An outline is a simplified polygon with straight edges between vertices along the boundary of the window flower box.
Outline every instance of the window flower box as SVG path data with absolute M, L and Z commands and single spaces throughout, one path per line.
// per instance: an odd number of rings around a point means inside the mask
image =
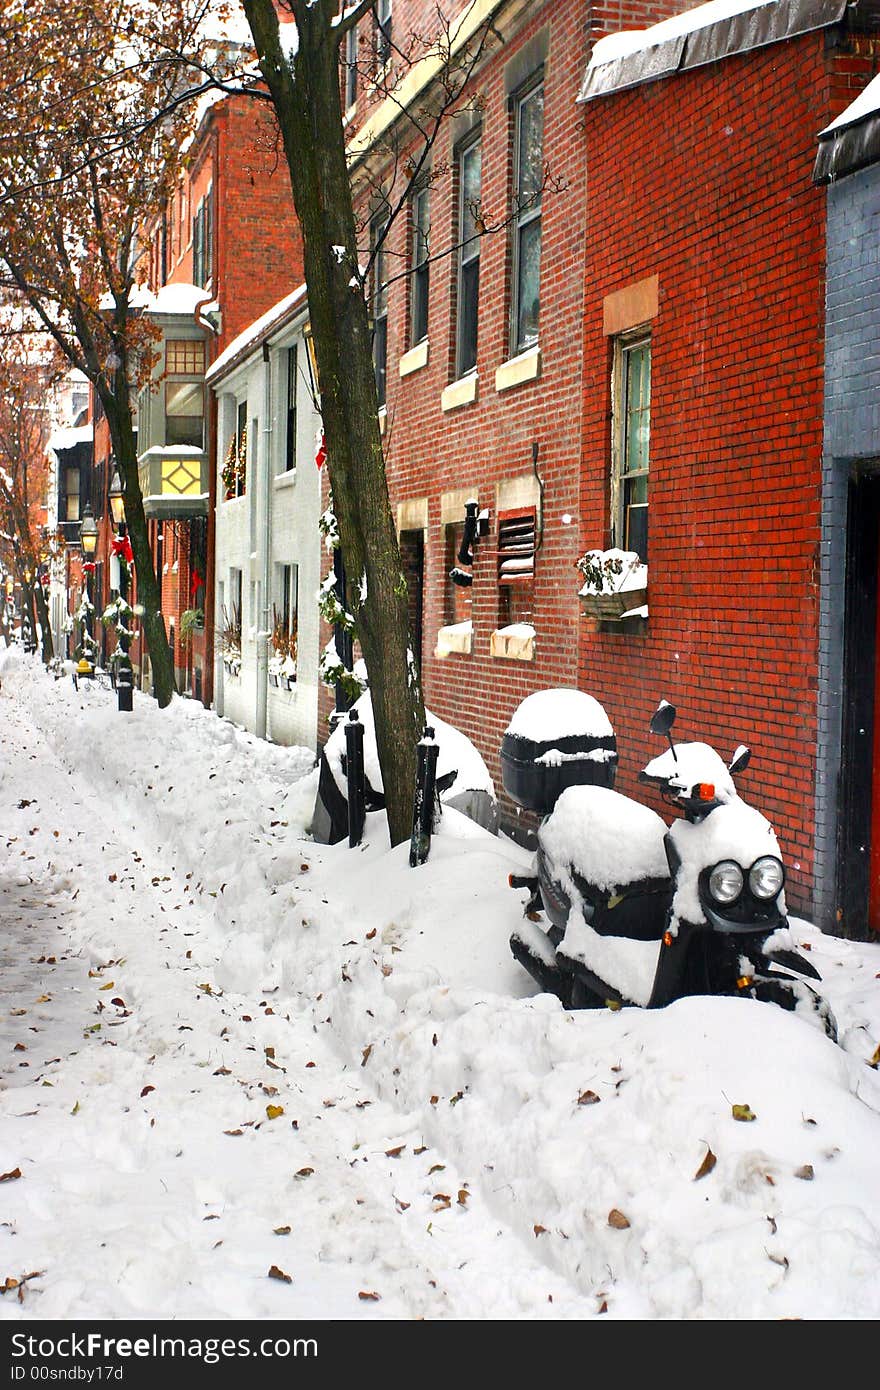
M 589 551 L 577 561 L 576 567 L 584 577 L 584 583 L 579 592 L 581 607 L 585 615 L 600 621 L 618 621 L 626 614 L 645 607 L 648 600 L 647 577 L 647 565 L 642 563 L 636 552 L 612 549 L 605 551 Z

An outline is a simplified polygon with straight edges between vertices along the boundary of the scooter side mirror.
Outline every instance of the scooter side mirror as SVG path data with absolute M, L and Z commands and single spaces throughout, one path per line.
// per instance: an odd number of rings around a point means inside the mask
M 662 699 L 651 718 L 650 725 L 651 732 L 657 735 L 668 736 L 674 724 L 677 712 L 675 706 Z
M 751 755 L 751 751 L 747 746 L 740 744 L 737 748 L 729 765 L 728 771 L 734 776 L 745 770 L 750 761 Z

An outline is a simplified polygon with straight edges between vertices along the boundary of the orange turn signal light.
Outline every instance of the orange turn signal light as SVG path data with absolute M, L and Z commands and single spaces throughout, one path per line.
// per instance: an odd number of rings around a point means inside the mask
M 663 936 L 663 945 L 666 947 L 670 947 L 672 944 L 674 939 L 672 935 L 669 931 L 666 931 Z
M 745 989 L 750 987 L 753 983 L 753 977 L 742 976 L 737 979 L 736 983 L 737 989 Z
M 695 790 L 697 799 L 704 801 L 709 801 L 715 799 L 715 785 L 710 783 L 701 783 L 696 786 Z

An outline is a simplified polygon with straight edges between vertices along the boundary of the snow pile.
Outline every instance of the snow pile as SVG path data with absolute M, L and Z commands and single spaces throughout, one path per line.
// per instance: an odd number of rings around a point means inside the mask
M 775 0 L 710 0 L 700 5 L 641 30 L 627 30 L 609 34 L 599 40 L 593 48 L 589 67 L 594 68 L 673 39 L 678 38 L 747 11 L 775 2 Z
M 714 786 L 716 799 L 723 801 L 729 800 L 737 795 L 733 781 L 727 767 L 717 752 L 710 745 L 700 742 L 679 743 L 649 762 L 644 770 L 647 777 L 669 783 L 669 787 L 687 792 L 699 784 L 708 784 Z
M 735 796 L 731 801 L 715 808 L 701 824 L 694 825 L 684 820 L 675 820 L 670 829 L 671 839 L 682 861 L 676 879 L 676 890 L 672 905 L 673 920 L 700 923 L 706 920 L 698 897 L 698 879 L 702 870 L 726 859 L 733 860 L 740 864 L 746 874 L 753 863 L 763 856 L 782 857 L 777 838 L 768 820 L 757 810 Z M 784 894 L 780 893 L 776 900 L 782 912 L 786 912 Z
M 494 800 L 494 785 L 484 761 L 476 748 L 466 736 L 426 710 L 426 725 L 433 728 L 439 749 L 436 773 L 438 780 L 455 771 L 455 778 L 441 796 L 446 801 L 464 791 L 484 791 Z M 376 793 L 384 790 L 379 762 L 370 692 L 365 692 L 353 706 L 364 729 L 364 768 L 367 779 Z M 342 767 L 346 750 L 345 721 L 340 721 L 325 744 L 324 754 L 336 784 L 343 796 L 347 796 L 347 779 Z
M 19 1300 L 0 1300 L 4 1320 L 149 1317 L 573 1319 L 873 1319 L 880 1316 L 880 1197 L 874 1175 L 880 1136 L 880 1078 L 870 1062 L 880 1038 L 879 949 L 793 925 L 796 948 L 809 950 L 840 1026 L 840 1047 L 795 1015 L 753 1000 L 689 998 L 655 1012 L 628 1008 L 571 1014 L 535 988 L 507 949 L 526 893 L 507 889 L 507 873 L 526 871 L 529 855 L 447 810 L 424 867 L 409 869 L 407 845 L 389 850 L 383 818 L 370 814 L 363 846 L 317 846 L 304 835 L 315 783 L 305 754 L 261 744 L 183 700 L 163 712 L 137 693 L 133 715 L 119 715 L 111 692 L 53 681 L 20 656 L 3 670 L 0 731 L 6 860 L 0 861 L 4 930 L 0 1006 L 0 1173 L 23 1172 L 4 1185 L 3 1276 L 38 1271 Z
M 573 786 L 562 792 L 551 815 L 544 821 L 539 831 L 539 842 L 554 872 L 568 892 L 578 895 L 571 878 L 572 869 L 601 891 L 614 894 L 624 885 L 648 878 L 664 878 L 669 874 L 663 843 L 666 827 L 661 817 L 650 808 L 612 790 L 598 786 Z
M 520 703 L 514 713 L 507 728 L 507 734 L 537 743 L 549 740 L 555 741 L 568 737 L 586 737 L 595 739 L 613 736 L 613 729 L 606 713 L 600 703 L 587 693 L 573 688 L 554 688 L 535 692 Z

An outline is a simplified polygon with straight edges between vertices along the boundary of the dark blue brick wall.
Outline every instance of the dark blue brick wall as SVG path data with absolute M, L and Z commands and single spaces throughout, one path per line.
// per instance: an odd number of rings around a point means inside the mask
M 827 186 L 827 242 L 825 420 L 822 505 L 821 574 L 817 731 L 815 874 L 814 912 L 817 923 L 826 929 L 833 926 L 837 901 L 836 862 L 837 797 L 841 747 L 844 589 L 846 541 L 847 480 L 851 469 L 859 460 L 880 459 L 880 164 Z

